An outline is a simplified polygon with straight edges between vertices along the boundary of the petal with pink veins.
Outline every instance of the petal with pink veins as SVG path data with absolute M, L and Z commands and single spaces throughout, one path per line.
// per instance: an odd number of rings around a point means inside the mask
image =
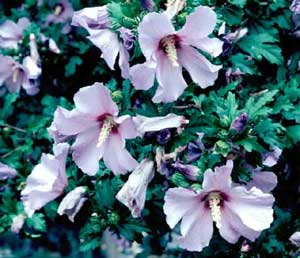
M 242 186 L 239 186 L 232 188 L 229 198 L 230 200 L 227 204 L 231 211 L 235 213 L 240 218 L 244 225 L 255 231 L 261 231 L 270 227 L 270 226 L 273 221 L 273 211 L 272 206 L 274 202 L 274 198 L 271 194 L 265 193 L 258 189 L 254 187 L 249 190 Z
M 74 161 L 79 168 L 85 173 L 91 176 L 95 175 L 99 169 L 99 161 L 102 157 L 107 147 L 107 142 L 105 142 L 99 147 L 97 147 L 98 140 L 100 131 L 100 127 L 95 126 L 77 135 L 76 139 L 72 147 L 72 152 L 73 150 L 72 156 Z
M 195 11 L 188 16 L 186 20 L 186 22 L 182 29 L 178 31 L 178 35 L 186 40 L 193 39 L 201 39 L 206 37 L 213 32 L 214 29 L 216 25 L 217 19 L 216 13 L 210 8 L 205 6 L 199 6 L 199 7 L 195 9 Z
M 244 225 L 239 217 L 235 214 L 226 206 L 226 201 L 222 210 L 221 222 L 221 226 L 219 229 L 220 235 L 226 240 L 230 243 L 236 243 L 241 235 L 242 236 L 243 236 L 252 241 L 253 241 L 259 236 L 261 232 L 259 231 L 255 231 L 251 229 Z
M 118 37 L 118 35 L 108 29 L 102 29 L 104 30 L 100 30 L 96 33 L 88 37 L 96 47 L 97 47 L 102 51 L 102 55 L 104 59 L 108 65 L 111 70 L 114 70 L 114 66 L 116 61 L 117 56 L 120 50 L 120 45 Z
M 55 128 L 57 133 L 62 136 L 70 136 L 75 135 L 84 131 L 91 127 L 92 127 L 98 124 L 98 123 L 94 117 L 89 117 L 85 114 L 78 111 L 78 109 L 74 109 L 70 111 L 65 109 L 61 107 L 58 107 L 55 112 L 54 115 L 54 119 L 51 126 L 53 128 Z
M 131 139 L 135 138 L 139 135 L 137 130 L 136 127 L 135 123 L 134 123 L 132 118 L 128 115 L 126 115 L 115 118 L 114 117 L 114 121 L 118 124 L 118 132 L 124 140 L 125 139 Z
M 154 61 L 150 60 L 142 64 L 137 64 L 131 67 L 130 70 L 130 78 L 133 85 L 137 90 L 147 90 L 153 86 L 154 85 L 155 75 L 156 64 Z
M 182 72 L 182 67 L 180 66 L 176 67 L 172 65 L 172 64 L 165 54 L 161 50 L 158 57 L 156 74 L 159 85 L 155 94 L 152 100 L 156 103 L 161 102 L 166 102 L 164 103 L 172 102 L 178 99 L 178 98 L 183 92 L 187 85 L 183 77 Z
M 204 247 L 208 246 L 211 239 L 213 235 L 213 223 L 211 215 L 209 209 L 204 208 L 204 203 L 201 203 L 191 211 L 184 216 L 181 225 L 181 232 L 183 236 L 180 239 L 180 245 L 184 248 L 190 251 L 196 251 L 201 252 Z
M 117 115 L 118 111 L 118 107 L 113 101 L 110 95 L 110 91 L 101 83 L 96 82 L 92 85 L 81 88 L 74 96 L 74 102 L 79 111 L 86 114 L 90 116 L 100 116 L 106 114 Z
M 170 188 L 166 193 L 164 200 L 165 200 L 165 203 L 163 207 L 164 212 L 166 216 L 166 220 L 170 228 L 174 228 L 179 221 L 188 213 L 193 211 L 196 207 L 200 205 L 200 202 L 198 194 L 191 190 L 190 190 L 183 188 Z
M 211 38 L 205 37 L 207 38 L 195 39 L 189 39 L 188 44 L 186 45 L 191 45 L 201 50 L 210 54 L 211 56 L 216 57 L 220 55 L 222 53 L 223 49 L 223 42 L 217 38 Z
M 233 164 L 232 160 L 228 160 L 226 164 L 226 165 L 218 167 L 215 168 L 215 172 L 214 172 L 210 169 L 206 170 L 204 174 L 204 178 L 202 186 L 205 191 L 207 192 L 216 190 L 218 191 L 222 191 L 226 192 L 230 190 L 231 186 L 231 173 L 233 168 Z
M 223 67 L 220 65 L 214 65 L 208 61 L 205 57 L 192 47 L 188 46 L 182 46 L 178 51 L 178 57 L 181 65 L 187 70 L 191 77 L 193 81 L 197 83 L 201 88 L 205 88 L 213 85 L 218 76 L 218 71 Z
M 133 120 L 138 130 L 142 135 L 147 132 L 151 132 L 158 131 L 169 128 L 179 128 L 189 122 L 183 116 L 179 116 L 175 114 L 172 113 L 165 116 L 153 117 L 147 117 L 139 115 L 133 118 Z
M 119 49 L 119 61 L 118 59 L 119 66 L 121 70 L 121 74 L 124 79 L 130 78 L 129 77 L 129 53 L 127 49 L 122 45 L 124 44 L 118 43 L 120 44 Z
M 125 140 L 123 139 L 122 138 L 120 134 L 116 133 L 111 133 L 109 137 L 106 142 L 106 146 L 103 158 L 105 164 L 115 175 L 124 174 L 128 171 L 133 170 L 138 166 L 138 163 L 125 148 Z

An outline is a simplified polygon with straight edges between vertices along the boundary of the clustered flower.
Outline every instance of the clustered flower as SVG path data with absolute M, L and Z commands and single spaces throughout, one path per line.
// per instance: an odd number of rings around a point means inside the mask
M 200 158 L 206 149 L 202 141 L 205 135 L 199 131 L 198 139 L 169 153 L 165 153 L 164 145 L 172 138 L 171 129 L 180 135 L 189 122 L 185 117 L 171 113 L 164 116 L 150 117 L 139 115 L 134 116 L 121 113 L 117 104 L 113 100 L 111 91 L 102 82 L 96 82 L 92 85 L 83 87 L 73 97 L 75 108 L 70 110 L 57 106 L 53 121 L 48 131 L 54 141 L 53 154 L 42 154 L 40 165 L 36 165 L 27 179 L 26 185 L 21 194 L 25 212 L 30 217 L 49 202 L 64 194 L 68 184 L 66 169 L 68 153 L 82 172 L 90 176 L 95 176 L 99 170 L 99 161 L 103 161 L 104 165 L 116 175 L 131 173 L 126 181 L 115 197 L 130 210 L 133 217 L 142 217 L 146 199 L 147 189 L 157 171 L 169 179 L 176 170 L 187 179 L 199 183 L 200 168 L 192 164 Z M 123 27 L 114 30 L 110 20 L 107 6 L 85 8 L 73 13 L 72 7 L 68 1 L 63 0 L 54 6 L 53 13 L 46 18 L 47 24 L 64 22 L 72 16 L 72 25 L 86 29 L 89 35 L 88 39 L 101 50 L 102 56 L 110 69 L 114 71 L 117 60 L 123 78 L 129 79 L 136 90 L 147 90 L 157 84 L 153 102 L 175 102 L 188 86 L 187 79 L 183 74 L 184 68 L 194 83 L 203 89 L 214 85 L 222 65 L 213 64 L 203 53 L 216 57 L 222 53 L 223 41 L 210 36 L 215 28 L 217 21 L 216 13 L 209 7 L 199 6 L 189 15 L 181 29 L 175 30 L 171 19 L 185 6 L 185 1 L 168 1 L 167 10 L 162 13 L 154 12 L 154 1 L 140 1 L 142 8 L 151 12 L 144 16 L 137 29 L 137 35 L 130 29 Z M 233 169 L 239 169 L 228 157 L 226 164 L 204 171 L 202 185 L 200 190 L 178 187 L 168 189 L 165 195 L 163 208 L 167 223 L 172 229 L 180 222 L 180 246 L 190 251 L 200 251 L 209 244 L 214 232 L 214 225 L 222 237 L 230 243 L 236 243 L 241 236 L 253 241 L 272 223 L 274 198 L 271 193 L 277 183 L 276 174 L 258 168 L 252 170 L 252 179 L 248 184 L 234 183 L 231 178 Z M 29 94 L 36 94 L 38 90 L 33 81 L 38 79 L 41 73 L 40 60 L 35 36 L 30 34 L 30 56 L 24 58 L 22 64 L 8 56 L 0 55 L 0 85 L 5 84 L 9 92 L 18 92 L 22 86 Z M 75 217 L 88 199 L 88 187 L 80 186 L 66 193 L 57 210 L 59 215 L 67 215 L 70 221 L 74 222 Z M 145 137 L 155 134 L 161 147 L 157 148 L 155 162 L 145 157 L 139 162 L 134 154 L 127 149 L 126 144 L 132 139 Z M 19 19 L 18 24 L 8 21 L 0 25 L 0 47 L 4 48 L 8 46 L 17 48 L 23 32 L 30 22 L 25 19 Z M 262 165 L 270 167 L 276 164 L 281 154 L 281 149 L 274 147 L 262 156 Z M 246 128 L 249 118 L 246 113 L 242 113 L 230 124 L 230 129 L 241 134 Z M 139 44 L 145 59 L 144 63 L 130 66 L 130 52 L 135 44 Z M 16 170 L 0 163 L 0 179 L 3 180 L 17 176 Z M 24 222 L 25 216 L 21 214 L 13 219 L 12 231 L 18 233 Z M 52 39 L 48 39 L 55 53 L 61 52 Z M 290 240 L 298 245 L 298 235 L 293 235 Z M 231 41 L 239 35 L 227 35 L 227 42 Z M 187 160 L 181 159 L 180 154 L 187 151 Z

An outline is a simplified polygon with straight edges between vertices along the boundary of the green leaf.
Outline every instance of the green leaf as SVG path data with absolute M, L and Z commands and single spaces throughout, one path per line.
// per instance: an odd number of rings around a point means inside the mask
M 239 7 L 242 8 L 246 5 L 247 1 L 248 0 L 229 0 L 229 4 L 230 3 Z
M 71 57 L 69 62 L 65 67 L 65 76 L 68 77 L 74 74 L 75 74 L 76 70 L 76 67 L 82 64 L 82 59 L 78 56 L 74 56 L 72 57 Z
M 287 136 L 291 139 L 293 143 L 296 143 L 300 141 L 300 125 L 293 125 L 295 126 L 290 126 L 286 128 Z
M 258 72 L 253 60 L 252 60 L 247 56 L 240 53 L 237 54 L 232 56 L 231 56 L 230 60 L 232 64 L 233 68 L 233 71 L 235 71 L 238 69 L 243 73 L 252 75 L 258 73 Z
M 42 213 L 35 213 L 32 218 L 27 218 L 26 221 L 27 225 L 37 231 L 44 232 L 46 232 L 46 224 L 44 216 Z
M 241 9 L 236 6 L 225 6 L 223 10 L 222 11 L 223 18 L 225 22 L 229 25 L 240 25 L 240 24 L 242 20 L 243 13 Z
M 243 38 L 238 44 L 240 48 L 250 55 L 255 59 L 259 60 L 260 61 L 263 57 L 273 64 L 282 64 L 284 60 L 282 56 L 281 49 L 277 44 L 275 44 L 278 40 L 273 36 L 269 34 L 265 33 L 261 33 L 259 34 L 252 34 Z
M 274 97 L 278 92 L 278 90 L 272 90 L 274 91 L 269 91 L 260 96 L 259 97 L 257 101 L 256 102 L 254 97 L 250 97 L 246 103 L 245 106 L 245 111 L 251 119 L 255 119 L 260 116 L 265 116 L 269 114 L 272 110 L 271 108 L 266 107 L 266 104 L 269 102 L 273 101 Z
M 248 152 L 252 152 L 253 150 L 261 152 L 265 150 L 264 149 L 257 141 L 257 138 L 255 137 L 248 137 L 248 138 L 241 140 L 237 141 L 236 144 L 241 146 Z

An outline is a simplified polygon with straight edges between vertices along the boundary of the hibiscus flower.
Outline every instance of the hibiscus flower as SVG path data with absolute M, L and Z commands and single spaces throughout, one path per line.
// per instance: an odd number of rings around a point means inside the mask
M 185 24 L 182 29 L 176 32 L 167 13 L 150 13 L 145 16 L 139 26 L 138 29 L 140 47 L 146 59 L 145 63 L 136 65 L 130 68 L 131 80 L 136 89 L 143 90 L 147 90 L 154 85 L 155 76 L 159 85 L 153 100 L 155 102 L 171 102 L 176 100 L 183 92 L 187 85 L 182 73 L 182 66 L 186 69 L 190 75 L 193 81 L 197 83 L 201 88 L 205 88 L 214 84 L 221 66 L 210 63 L 197 49 L 206 52 L 215 57 L 219 55 L 222 51 L 222 42 L 216 38 L 209 38 L 208 36 L 213 30 L 216 24 L 216 14 L 208 7 L 199 6 L 193 13 L 188 16 Z
M 33 215 L 35 211 L 40 209 L 49 202 L 55 199 L 62 194 L 68 183 L 65 169 L 66 167 L 66 159 L 69 149 L 69 145 L 65 143 L 57 144 L 53 148 L 54 155 L 48 154 L 42 154 L 41 163 L 35 166 L 31 173 L 28 177 L 26 181 L 26 186 L 21 193 L 25 211 L 30 218 Z
M 233 162 L 229 160 L 225 166 L 217 167 L 214 172 L 210 169 L 205 171 L 202 189 L 198 192 L 182 188 L 172 188 L 167 191 L 165 198 L 164 210 L 168 224 L 172 229 L 181 220 L 181 235 L 180 243 L 182 247 L 190 251 L 201 251 L 204 247 L 208 246 L 213 234 L 213 223 L 218 228 L 221 236 L 230 243 L 236 243 L 241 235 L 243 236 L 252 241 L 253 241 L 259 236 L 261 231 L 268 228 L 273 220 L 273 211 L 272 206 L 275 198 L 269 193 L 264 193 L 255 187 L 248 190 L 243 186 L 233 186 L 230 178 L 233 166 Z
M 138 164 L 136 160 L 132 157 L 125 147 L 125 139 L 131 139 L 137 137 L 138 133 L 130 116 L 126 115 L 118 117 L 118 107 L 113 101 L 110 95 L 110 91 L 101 83 L 96 83 L 92 85 L 82 88 L 75 94 L 74 99 L 76 108 L 70 111 L 59 106 L 55 112 L 54 119 L 50 131 L 57 140 L 62 139 L 77 138 L 72 146 L 73 159 L 78 166 L 85 173 L 89 175 L 95 175 L 99 168 L 99 160 L 103 158 L 105 165 L 116 174 L 122 174 L 134 169 Z

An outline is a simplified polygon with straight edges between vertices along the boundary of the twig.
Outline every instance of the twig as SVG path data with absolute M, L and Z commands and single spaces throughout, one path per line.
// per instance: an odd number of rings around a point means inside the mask
M 23 129 L 17 127 L 7 124 L 0 124 L 1 127 L 5 127 L 10 128 L 23 133 L 27 133 L 27 131 Z

